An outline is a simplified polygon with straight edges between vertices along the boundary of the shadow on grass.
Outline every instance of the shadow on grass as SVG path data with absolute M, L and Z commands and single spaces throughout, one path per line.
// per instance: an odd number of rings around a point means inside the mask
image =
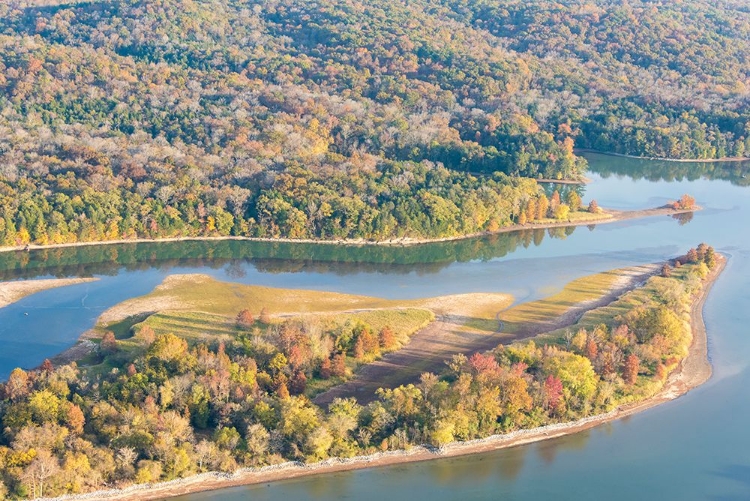
M 212 336 L 222 336 L 226 335 L 235 336 L 242 331 L 236 328 L 235 322 L 222 316 L 215 316 L 212 318 L 203 318 L 190 315 L 172 315 L 160 313 L 152 316 L 149 320 L 148 325 L 158 332 L 164 333 L 168 332 L 176 335 L 180 335 L 190 338 Z
M 142 322 L 155 312 L 145 312 L 128 317 L 118 322 L 113 323 L 107 326 L 106 330 L 112 331 L 114 333 L 116 340 L 122 340 L 132 338 L 134 334 L 132 329 L 134 325 Z

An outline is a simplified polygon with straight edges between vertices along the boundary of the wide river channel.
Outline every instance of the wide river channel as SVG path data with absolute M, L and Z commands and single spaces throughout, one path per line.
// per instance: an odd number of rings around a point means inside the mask
M 225 280 L 271 286 L 330 290 L 394 298 L 424 297 L 452 293 L 495 291 L 512 293 L 521 302 L 553 293 L 573 278 L 613 268 L 658 261 L 681 254 L 704 240 L 731 259 L 712 291 L 704 310 L 714 374 L 709 382 L 681 398 L 629 418 L 574 435 L 485 454 L 325 475 L 184 496 L 179 501 L 259 499 L 276 501 L 337 499 L 370 500 L 589 500 L 750 500 L 750 239 L 750 165 L 663 163 L 589 155 L 591 184 L 582 189 L 584 200 L 596 199 L 601 206 L 619 209 L 654 208 L 689 192 L 704 209 L 690 220 L 662 217 L 571 229 L 525 231 L 455 242 L 400 248 L 233 242 L 193 242 L 99 246 L 0 254 L 0 280 L 78 276 L 96 276 L 98 281 L 45 291 L 0 309 L 0 377 L 5 378 L 14 366 L 31 367 L 72 345 L 105 309 L 123 300 L 149 292 L 170 273 L 203 273 Z

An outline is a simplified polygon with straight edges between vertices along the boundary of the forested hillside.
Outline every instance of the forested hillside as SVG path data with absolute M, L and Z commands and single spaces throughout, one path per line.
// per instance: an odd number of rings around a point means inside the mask
M 703 158 L 746 155 L 750 148 L 749 64 L 750 10 L 744 2 L 698 0 L 679 3 L 600 1 L 559 4 L 541 1 L 467 0 L 362 1 L 116 0 L 98 1 L 14 0 L 0 4 L 0 241 L 4 245 L 144 237 L 235 235 L 301 238 L 343 238 L 442 237 L 495 229 L 516 222 L 528 200 L 540 195 L 535 183 L 513 178 L 576 178 L 586 166 L 573 147 L 591 148 L 644 156 Z

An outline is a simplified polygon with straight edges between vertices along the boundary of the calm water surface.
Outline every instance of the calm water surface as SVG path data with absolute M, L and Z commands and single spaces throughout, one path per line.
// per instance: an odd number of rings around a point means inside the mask
M 260 499 L 264 500 L 381 499 L 398 500 L 507 499 L 511 500 L 578 499 L 750 500 L 750 434 L 747 424 L 750 413 L 750 297 L 745 293 L 750 282 L 750 230 L 750 195 L 742 165 L 663 164 L 590 156 L 593 183 L 586 187 L 585 199 L 596 198 L 602 206 L 626 209 L 653 207 L 690 192 L 705 209 L 685 223 L 666 217 L 580 228 L 567 232 L 531 232 L 407 249 L 353 249 L 237 243 L 119 246 L 0 256 L 0 271 L 5 279 L 51 276 L 97 276 L 100 281 L 38 293 L 0 311 L 0 338 L 6 347 L 0 355 L 0 373 L 5 376 L 15 366 L 31 367 L 71 344 L 108 307 L 127 298 L 146 293 L 172 273 L 205 273 L 222 279 L 273 286 L 323 289 L 398 298 L 481 291 L 511 291 L 521 301 L 552 293 L 573 278 L 608 269 L 659 260 L 682 253 L 704 240 L 731 258 L 727 269 L 715 286 L 705 308 L 714 376 L 706 385 L 677 400 L 629 418 L 576 435 L 487 454 L 321 476 L 181 497 L 181 501 Z

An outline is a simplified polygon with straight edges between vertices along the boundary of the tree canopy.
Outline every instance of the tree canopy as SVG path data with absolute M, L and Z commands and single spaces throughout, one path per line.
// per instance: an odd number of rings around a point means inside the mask
M 576 178 L 586 164 L 573 150 L 575 146 L 648 156 L 706 158 L 744 155 L 750 148 L 746 60 L 750 15 L 743 6 L 727 0 L 659 4 L 600 0 L 591 4 L 499 1 L 419 0 L 401 4 L 383 0 L 321 3 L 298 0 L 250 1 L 190 0 L 61 2 L 19 0 L 0 4 L 0 241 L 4 245 L 143 237 L 234 235 L 332 239 L 347 238 L 440 237 L 488 230 L 519 219 L 519 204 L 536 195 L 535 185 L 518 182 L 515 177 Z
M 584 316 L 575 334 L 553 333 L 466 356 L 454 355 L 441 374 L 424 373 L 408 385 L 378 389 L 375 400 L 363 405 L 352 398 L 339 398 L 323 409 L 310 401 L 315 392 L 347 379 L 355 367 L 400 346 L 386 326 L 379 333 L 361 321 L 328 328 L 300 318 L 238 325 L 233 334 L 219 338 L 183 337 L 150 329 L 148 319 L 134 326 L 130 337 L 109 338 L 87 366 L 43 364 L 37 371 L 14 370 L 0 389 L 0 494 L 11 499 L 84 492 L 107 486 L 168 480 L 210 470 L 230 472 L 238 468 L 275 464 L 290 460 L 313 462 L 332 457 L 346 457 L 425 444 L 439 447 L 456 440 L 469 440 L 514 430 L 568 421 L 611 410 L 619 405 L 648 398 L 662 387 L 667 375 L 685 355 L 691 340 L 690 324 L 683 320 L 716 253 L 704 243 L 694 250 L 697 262 L 674 267 L 669 277 L 653 276 L 647 283 L 596 314 L 596 325 Z

